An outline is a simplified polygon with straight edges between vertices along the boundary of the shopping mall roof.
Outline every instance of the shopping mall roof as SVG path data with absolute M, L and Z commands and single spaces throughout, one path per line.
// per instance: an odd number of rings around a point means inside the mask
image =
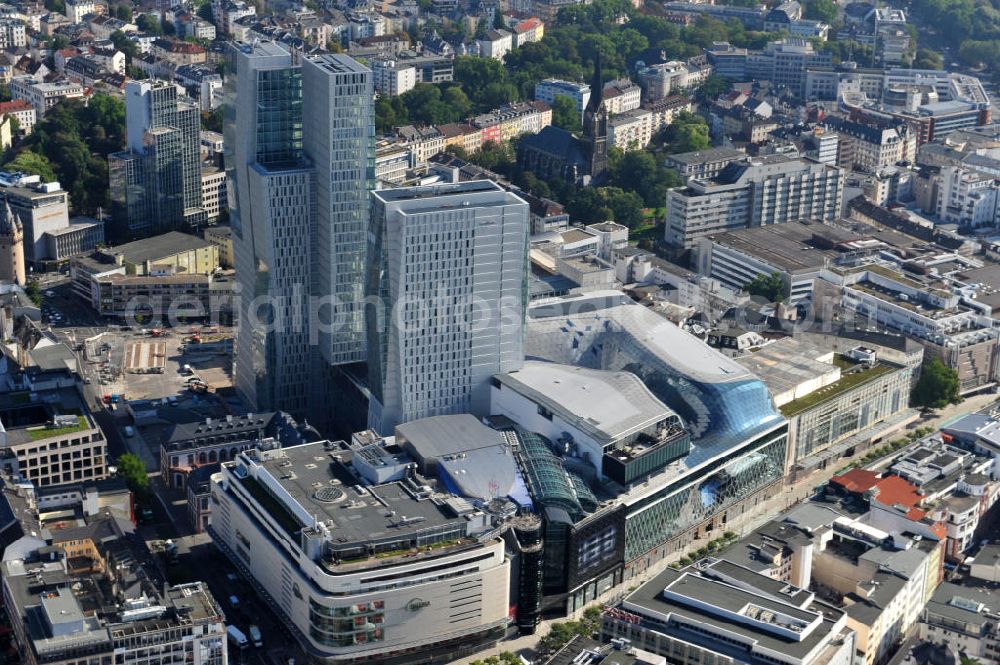
M 520 370 L 494 377 L 504 386 L 512 389 L 603 443 L 610 443 L 653 426 L 676 415 L 656 398 L 639 378 L 630 372 L 598 370 L 547 362 L 527 361 Z

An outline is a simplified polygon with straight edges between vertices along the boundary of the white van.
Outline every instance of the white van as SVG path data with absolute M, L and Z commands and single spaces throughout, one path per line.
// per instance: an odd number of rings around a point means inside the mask
M 239 649 L 244 649 L 248 647 L 249 643 L 246 635 L 235 626 L 227 626 L 227 633 L 230 640 Z

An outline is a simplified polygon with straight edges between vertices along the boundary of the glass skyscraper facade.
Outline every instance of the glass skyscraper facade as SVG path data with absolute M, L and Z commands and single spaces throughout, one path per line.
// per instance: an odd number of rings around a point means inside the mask
M 374 188 L 375 156 L 372 71 L 344 55 L 319 55 L 302 61 L 303 86 L 308 91 L 303 104 L 304 153 L 314 167 L 317 186 L 311 292 L 318 298 L 313 312 L 321 355 L 326 364 L 337 365 L 365 361 L 366 353 L 363 301 L 369 215 L 369 191 Z
M 127 139 L 127 150 L 109 155 L 110 194 L 116 218 L 116 233 L 122 238 L 141 238 L 181 228 L 197 228 L 205 223 L 207 216 L 202 206 L 199 144 L 200 118 L 198 107 L 177 99 L 177 86 L 164 80 L 129 81 L 125 90 Z
M 363 288 L 363 248 L 368 219 L 367 194 L 372 177 L 374 153 L 371 72 L 348 56 L 324 55 L 297 60 L 281 45 L 273 42 L 233 45 L 228 56 L 233 74 L 227 78 L 224 128 L 228 192 L 240 302 L 241 323 L 236 340 L 235 382 L 238 393 L 257 410 L 284 410 L 303 417 L 324 408 L 319 369 L 327 365 L 364 359 L 363 322 L 346 325 L 346 342 L 336 348 L 339 327 L 321 324 L 326 310 L 313 303 L 352 302 L 352 311 L 360 311 Z

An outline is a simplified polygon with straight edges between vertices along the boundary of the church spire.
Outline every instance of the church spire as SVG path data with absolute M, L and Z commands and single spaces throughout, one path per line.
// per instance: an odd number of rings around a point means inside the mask
M 595 58 L 594 75 L 591 84 L 591 94 L 588 103 L 587 111 L 596 112 L 600 107 L 603 102 L 603 77 L 601 56 L 598 51 Z

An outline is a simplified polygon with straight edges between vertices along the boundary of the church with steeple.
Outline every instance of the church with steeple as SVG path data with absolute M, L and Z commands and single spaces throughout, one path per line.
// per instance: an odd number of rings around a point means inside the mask
M 5 198 L 2 210 L 2 219 L 0 219 L 0 281 L 7 282 L 14 282 L 22 286 L 26 285 L 26 276 L 24 250 L 24 233 L 21 221 L 11 209 L 8 202 Z
M 564 129 L 549 125 L 536 134 L 525 137 L 518 145 L 517 160 L 520 167 L 543 179 L 559 178 L 581 185 L 598 184 L 607 170 L 608 154 L 608 113 L 603 98 L 603 80 L 600 56 L 596 59 L 589 103 L 584 111 L 582 136 L 578 136 Z

